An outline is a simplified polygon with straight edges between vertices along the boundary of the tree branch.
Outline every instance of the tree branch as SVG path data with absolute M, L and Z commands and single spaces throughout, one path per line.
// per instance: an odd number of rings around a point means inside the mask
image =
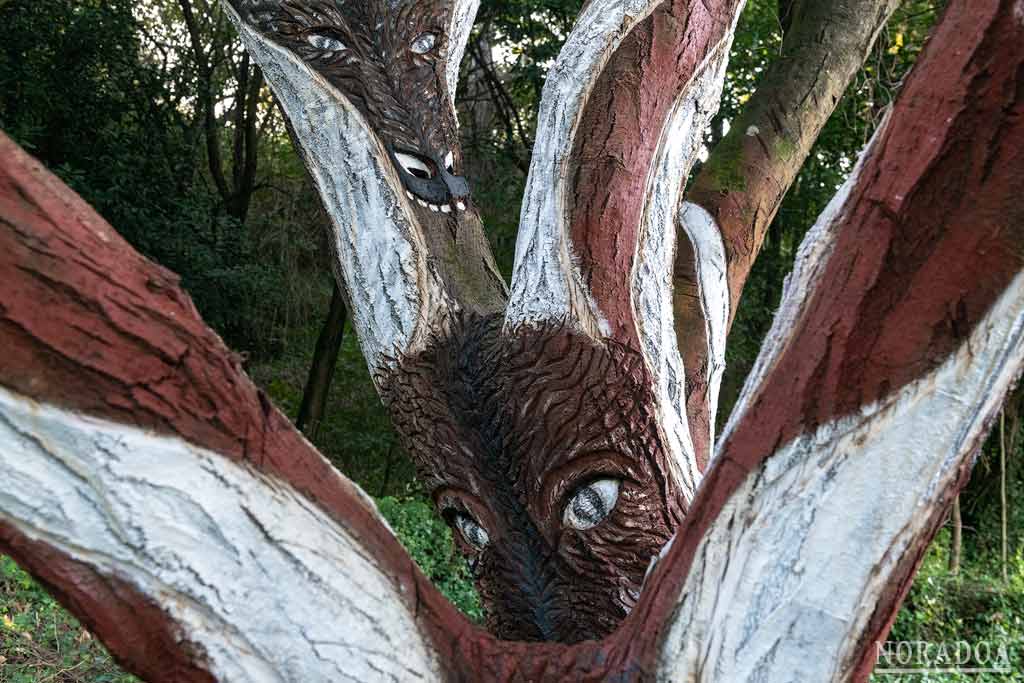
M 708 212 L 722 234 L 728 290 L 728 313 L 724 329 L 717 332 L 724 338 L 736 312 L 742 288 L 770 224 L 818 136 L 847 87 L 863 63 L 880 30 L 898 4 L 898 0 L 796 0 L 780 6 L 788 22 L 781 56 L 770 65 L 753 96 L 700 170 L 687 193 L 687 200 Z M 687 412 L 700 462 L 705 463 L 712 446 L 714 404 L 720 379 L 712 373 L 724 366 L 724 358 L 709 358 L 708 333 L 692 248 L 681 236 L 678 260 L 674 268 L 674 287 L 678 293 L 674 303 L 676 333 L 686 373 Z

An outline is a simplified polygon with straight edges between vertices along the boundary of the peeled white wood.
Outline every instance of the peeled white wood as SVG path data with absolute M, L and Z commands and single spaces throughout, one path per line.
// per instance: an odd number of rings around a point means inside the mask
M 657 6 L 660 0 L 592 0 L 582 11 L 546 80 L 539 112 L 533 155 L 522 207 L 513 270 L 510 300 L 505 319 L 506 328 L 514 328 L 524 323 L 568 320 L 595 337 L 603 334 L 607 327 L 581 280 L 568 239 L 566 216 L 566 193 L 570 185 L 568 166 L 579 122 L 589 96 L 605 64 L 631 30 Z
M 285 483 L 180 440 L 34 403 L 25 397 L 0 389 L 0 518 L 20 532 L 131 586 L 160 605 L 189 642 L 200 645 L 217 680 L 238 683 L 436 680 L 439 666 L 389 575 L 358 542 L 356 533 L 336 522 Z
M 320 75 L 287 50 L 248 27 L 226 1 L 222 5 L 235 24 L 246 47 L 261 66 L 265 76 L 290 121 L 309 170 L 317 186 L 332 223 L 336 274 L 344 284 L 352 310 L 354 326 L 372 375 L 400 353 L 408 354 L 429 332 L 430 323 L 451 306 L 435 273 L 429 268 L 426 248 L 399 180 L 387 161 L 388 155 L 356 108 Z
M 448 90 L 454 108 L 456 95 L 459 79 L 460 69 L 474 21 L 480 5 L 480 0 L 453 0 L 450 17 L 448 33 L 448 61 L 446 67 L 446 78 Z
M 673 273 L 676 250 L 677 221 L 681 216 L 680 203 L 686 176 L 697 157 L 707 125 L 717 110 L 724 82 L 726 64 L 733 33 L 729 31 L 721 43 L 712 50 L 676 103 L 663 131 L 647 185 L 645 204 L 631 279 L 632 306 L 639 340 L 647 368 L 652 374 L 662 439 L 670 453 L 678 486 L 687 503 L 691 502 L 700 477 L 687 419 L 684 366 L 677 344 L 673 307 Z M 711 291 L 725 286 L 724 249 L 716 226 L 712 223 L 707 229 L 693 233 L 701 242 L 694 245 L 697 259 L 719 260 L 697 268 L 706 276 L 700 281 L 702 293 L 711 298 L 724 296 L 728 300 L 727 290 Z M 708 340 L 722 346 L 720 367 L 724 368 L 724 329 L 715 328 L 717 336 L 707 335 Z M 709 276 L 716 271 L 721 273 L 719 280 Z M 707 354 L 714 359 L 715 346 Z M 715 318 L 708 323 L 719 324 Z
M 679 228 L 685 232 L 693 248 L 701 309 L 705 325 L 705 335 L 707 342 L 708 371 L 705 378 L 708 388 L 709 432 L 709 444 L 713 453 L 714 448 L 718 401 L 721 382 L 725 367 L 725 355 L 730 309 L 726 256 L 720 228 L 712 216 L 698 205 L 686 201 L 678 217 Z

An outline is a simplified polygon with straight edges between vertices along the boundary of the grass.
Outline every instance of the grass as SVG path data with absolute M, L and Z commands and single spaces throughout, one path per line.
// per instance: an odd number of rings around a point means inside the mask
M 8 557 L 0 556 L 0 683 L 127 683 L 139 680 L 120 669 L 100 643 L 73 617 L 68 613 L 37 583 Z

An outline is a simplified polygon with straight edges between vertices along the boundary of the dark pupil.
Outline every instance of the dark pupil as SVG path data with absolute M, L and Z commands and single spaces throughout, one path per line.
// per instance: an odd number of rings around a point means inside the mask
M 422 169 L 418 168 L 409 168 L 409 172 L 416 177 L 426 179 L 430 177 L 428 173 Z
M 591 524 L 595 524 L 603 519 L 608 514 L 603 501 L 594 489 L 590 487 L 586 487 L 579 492 L 572 502 L 573 512 L 577 518 Z

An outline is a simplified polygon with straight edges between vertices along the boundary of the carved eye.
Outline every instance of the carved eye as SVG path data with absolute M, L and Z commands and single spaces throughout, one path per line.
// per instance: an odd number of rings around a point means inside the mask
M 438 37 L 433 33 L 427 33 L 423 33 L 413 40 L 410 47 L 413 52 L 420 55 L 425 54 L 434 48 Z
M 320 50 L 333 52 L 338 51 L 342 51 L 347 49 L 346 45 L 338 38 L 325 32 L 320 33 L 311 33 L 306 36 L 307 42 L 312 46 Z
M 405 153 L 396 152 L 395 157 L 402 166 L 409 174 L 422 179 L 428 179 L 432 177 L 433 173 L 431 167 L 416 157 Z
M 480 551 L 489 543 L 489 536 L 485 529 L 469 516 L 463 513 L 457 513 L 454 517 L 454 524 L 468 544 Z
M 598 525 L 610 514 L 616 503 L 620 486 L 620 480 L 608 478 L 594 481 L 582 487 L 576 491 L 566 507 L 563 516 L 563 523 L 567 526 L 580 530 L 590 529 Z

